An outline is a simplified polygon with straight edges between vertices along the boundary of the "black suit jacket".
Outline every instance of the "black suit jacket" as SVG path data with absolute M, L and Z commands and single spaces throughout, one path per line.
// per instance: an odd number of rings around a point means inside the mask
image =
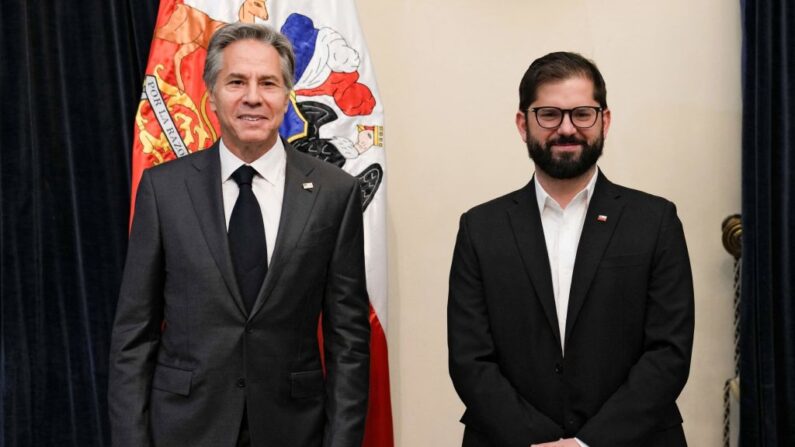
M 591 446 L 685 446 L 680 415 L 675 402 L 688 377 L 694 324 L 692 277 L 683 231 L 672 202 L 613 184 L 600 173 L 589 205 L 575 260 L 565 334 L 559 334 L 549 263 L 533 182 L 520 190 L 474 208 L 462 216 L 451 269 L 448 309 L 449 368 L 453 383 L 466 408 L 462 421 L 465 425 L 464 446 L 521 446 L 575 436 Z M 565 357 L 561 351 L 560 336 L 565 336 Z
M 223 205 L 218 144 L 211 148 L 145 171 L 140 184 L 112 338 L 109 389 L 110 419 L 114 446 L 234 446 L 245 407 L 253 446 L 360 446 L 367 405 L 369 361 L 368 297 L 365 286 L 361 201 L 357 181 L 337 168 L 287 147 L 286 178 L 281 220 L 269 270 L 251 313 L 247 314 L 235 278 L 229 251 Z M 326 376 L 322 371 L 316 329 L 322 311 Z

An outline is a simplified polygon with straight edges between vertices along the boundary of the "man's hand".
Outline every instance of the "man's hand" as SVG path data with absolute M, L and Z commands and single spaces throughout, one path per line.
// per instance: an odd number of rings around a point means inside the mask
M 533 444 L 529 447 L 580 447 L 580 444 L 573 438 L 569 438 L 567 439 L 561 439 L 557 441 L 539 444 Z

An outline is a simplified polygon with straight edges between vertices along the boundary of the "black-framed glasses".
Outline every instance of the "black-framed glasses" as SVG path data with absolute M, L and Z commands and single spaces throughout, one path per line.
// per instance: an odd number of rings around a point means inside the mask
M 584 129 L 592 127 L 596 122 L 599 114 L 604 108 L 596 106 L 581 106 L 570 109 L 563 109 L 555 107 L 541 107 L 529 108 L 527 112 L 533 112 L 540 127 L 547 129 L 553 129 L 559 127 L 562 123 L 564 115 L 568 113 L 572 123 L 576 128 Z

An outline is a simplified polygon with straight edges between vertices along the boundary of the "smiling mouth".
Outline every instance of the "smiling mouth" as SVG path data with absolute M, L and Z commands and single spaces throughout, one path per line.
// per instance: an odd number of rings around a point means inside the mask
M 577 138 L 566 136 L 568 137 L 561 137 L 551 142 L 550 147 L 566 151 L 569 151 L 574 149 L 579 148 L 585 147 L 587 143 Z
M 264 116 L 260 116 L 242 115 L 244 116 L 239 116 L 238 118 L 244 121 L 253 122 L 266 119 Z

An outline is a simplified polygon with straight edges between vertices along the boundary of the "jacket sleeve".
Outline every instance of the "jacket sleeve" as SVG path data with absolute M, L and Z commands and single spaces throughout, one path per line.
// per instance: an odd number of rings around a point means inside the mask
M 654 252 L 646 299 L 643 352 L 637 362 L 630 370 L 626 380 L 602 406 L 596 414 L 586 422 L 576 436 L 584 442 L 592 446 L 626 446 L 642 445 L 644 439 L 656 430 L 668 428 L 673 424 L 681 424 L 681 419 L 674 421 L 662 420 L 665 414 L 671 414 L 671 408 L 686 383 L 689 371 L 694 329 L 694 296 L 690 263 L 681 222 L 672 203 L 666 202 Z
M 362 205 L 358 183 L 353 180 L 329 265 L 323 305 L 323 327 L 326 376 L 326 420 L 323 447 L 360 447 L 363 437 L 368 403 L 370 343 L 369 300 L 366 288 L 365 274 Z
M 467 408 L 463 422 L 491 440 L 494 445 L 510 447 L 526 447 L 530 444 L 559 440 L 563 435 L 563 431 L 554 421 L 527 402 L 502 373 L 497 362 L 497 354 L 492 337 L 480 263 L 485 261 L 480 260 L 470 238 L 466 213 L 461 218 L 450 274 L 447 323 L 448 327 L 449 369 L 455 389 Z
M 151 384 L 160 339 L 163 307 L 164 262 L 156 200 L 150 175 L 145 171 L 140 182 L 124 271 L 112 334 L 110 357 L 108 398 L 112 441 L 114 447 L 133 446 L 151 446 L 149 411 Z

